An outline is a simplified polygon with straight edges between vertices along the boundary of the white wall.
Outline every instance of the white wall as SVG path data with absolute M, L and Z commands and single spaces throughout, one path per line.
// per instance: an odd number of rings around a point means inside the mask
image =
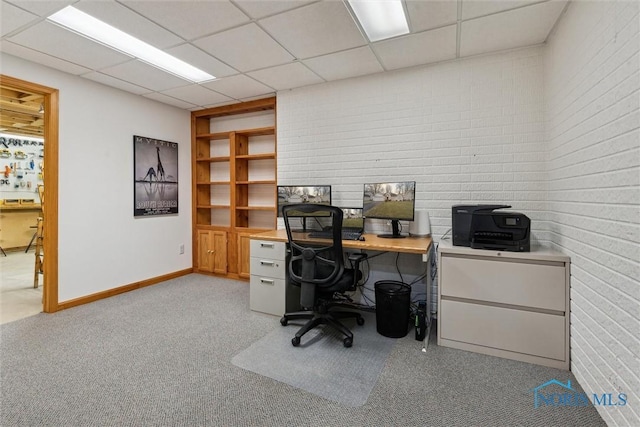
M 509 203 L 517 210 L 525 212 L 534 220 L 535 236 L 545 241 L 544 224 L 545 168 L 543 106 L 542 53 L 540 47 L 508 53 L 330 83 L 278 93 L 278 184 L 332 184 L 334 204 L 341 206 L 362 205 L 362 183 L 409 179 L 417 181 L 416 208 L 429 210 L 434 238 L 438 238 L 450 227 L 451 205 L 458 203 Z
M 2 53 L 1 60 L 3 74 L 58 89 L 60 102 L 59 143 L 59 302 L 69 300 L 192 267 L 191 239 L 190 130 L 190 113 L 185 111 L 11 56 Z M 140 135 L 179 143 L 179 214 L 175 216 L 133 219 L 133 135 Z M 185 244 L 185 255 L 178 255 L 179 244 Z
M 640 310 L 640 208 L 640 73 L 639 2 L 572 2 L 551 39 L 545 54 L 545 88 L 549 146 L 549 205 L 551 241 L 572 258 L 571 319 L 571 342 L 572 370 L 586 391 L 598 393 L 627 393 L 629 404 L 625 407 L 597 408 L 609 425 L 640 425 Z
M 532 218 L 534 240 L 548 241 L 545 207 L 546 196 L 542 48 L 536 47 L 504 53 L 329 83 L 278 93 L 278 183 L 282 185 L 332 184 L 332 203 L 339 206 L 362 206 L 363 183 L 402 180 L 416 180 L 416 208 L 429 211 L 433 238 L 437 241 L 451 226 L 451 206 L 455 204 L 505 203 Z M 395 266 L 393 258 L 375 260 L 375 267 L 393 274 Z

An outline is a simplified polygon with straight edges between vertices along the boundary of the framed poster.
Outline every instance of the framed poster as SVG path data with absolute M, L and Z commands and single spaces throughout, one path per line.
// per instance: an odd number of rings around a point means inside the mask
M 134 217 L 145 216 L 169 215 L 178 213 L 178 143 L 164 141 L 151 138 L 133 135 L 134 147 Z

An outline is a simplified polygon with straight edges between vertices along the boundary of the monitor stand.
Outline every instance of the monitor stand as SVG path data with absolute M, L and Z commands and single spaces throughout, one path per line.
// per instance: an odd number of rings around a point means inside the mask
M 292 230 L 290 231 L 302 233 L 306 233 L 308 231 L 307 228 L 307 221 L 306 223 L 307 218 L 305 217 L 300 217 L 301 223 L 301 228 L 292 228 Z
M 399 229 L 399 220 L 391 220 L 392 224 L 392 234 L 382 234 L 378 235 L 378 237 L 385 238 L 405 238 L 406 236 L 400 234 Z

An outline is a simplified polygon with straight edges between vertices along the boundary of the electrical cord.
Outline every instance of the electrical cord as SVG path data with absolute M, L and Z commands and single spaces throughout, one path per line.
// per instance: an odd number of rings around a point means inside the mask
M 448 239 L 447 235 L 452 231 L 452 228 L 450 228 L 441 236 L 440 240 L 446 240 Z
M 400 282 L 403 283 L 404 283 L 404 280 L 398 264 L 399 258 L 400 253 L 398 251 L 396 254 L 395 265 L 397 270 L 400 277 Z

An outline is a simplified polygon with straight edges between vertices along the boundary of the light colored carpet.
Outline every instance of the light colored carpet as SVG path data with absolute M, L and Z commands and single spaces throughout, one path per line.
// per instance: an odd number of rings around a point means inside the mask
M 231 360 L 234 365 L 317 395 L 335 402 L 354 407 L 365 404 L 383 369 L 388 356 L 396 343 L 396 339 L 384 337 L 376 332 L 375 316 L 364 312 L 365 324 L 357 327 L 354 319 L 345 320 L 344 324 L 354 332 L 354 342 L 352 348 L 344 348 L 341 335 L 325 325 L 308 332 L 302 339 L 300 346 L 294 347 L 291 343 L 292 338 L 304 321 L 291 321 L 287 327 L 278 327 L 237 355 Z
M 233 358 L 274 331 L 286 331 L 288 340 L 295 332 L 295 326 L 281 327 L 276 316 L 249 311 L 249 283 L 193 274 L 49 315 L 42 313 L 0 326 L 0 426 L 23 427 L 152 426 L 329 426 L 390 426 L 443 427 L 462 426 L 593 427 L 606 425 L 593 407 L 534 407 L 532 389 L 553 378 L 563 382 L 569 380 L 581 391 L 577 379 L 569 372 L 438 346 L 432 341 L 425 353 L 421 352 L 422 343 L 414 340 L 412 335 L 397 339 L 365 404 L 356 407 L 339 403 L 234 365 Z M 363 369 L 371 368 L 369 358 L 351 357 Z M 357 350 L 363 339 L 358 327 L 354 325 L 355 337 L 353 350 Z M 305 358 L 318 342 L 299 349 Z M 344 351 L 338 339 L 336 350 Z M 279 360 L 285 370 L 291 365 Z M 292 347 L 287 340 L 283 348 Z

